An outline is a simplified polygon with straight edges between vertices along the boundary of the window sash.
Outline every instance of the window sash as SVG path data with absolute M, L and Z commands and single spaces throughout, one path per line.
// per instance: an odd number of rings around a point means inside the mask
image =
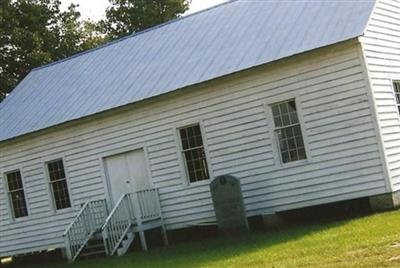
M 62 160 L 56 160 L 54 161 L 48 162 L 47 164 L 49 175 L 50 181 L 55 181 L 63 179 L 66 179 L 66 177 L 64 165 Z
M 277 127 L 285 127 L 289 125 L 298 124 L 299 122 L 296 104 L 294 99 L 293 99 L 281 102 L 271 105 L 273 120 L 276 128 Z
M 281 138 L 279 134 L 280 133 L 278 133 L 281 129 L 275 131 L 275 134 L 278 141 L 278 145 L 280 153 L 281 160 L 283 163 L 287 163 L 306 159 L 306 154 L 303 136 L 301 132 L 300 135 L 295 135 L 284 138 Z M 301 140 L 301 144 L 297 144 L 299 139 Z M 283 148 L 283 143 L 285 143 L 285 148 Z M 288 127 L 285 129 L 294 128 L 292 127 Z M 290 145 L 291 142 L 294 145 Z M 299 126 L 300 128 L 300 125 L 296 125 Z
M 183 149 L 182 151 L 183 153 L 186 152 L 198 149 L 204 149 L 204 146 L 199 146 L 195 147 L 187 149 Z
M 297 124 L 293 124 L 285 126 L 279 127 L 275 127 L 275 131 L 280 131 L 278 130 L 286 129 L 292 127 L 300 126 L 300 123 L 295 123 Z
M 66 179 L 63 179 L 59 180 L 50 182 L 54 201 L 55 209 L 59 210 L 71 207 L 71 200 L 70 202 L 68 187 Z M 60 186 L 61 185 L 60 189 L 55 188 L 59 186 Z
M 11 192 L 9 192 L 9 197 L 12 205 L 13 211 L 13 217 L 16 218 L 20 218 L 28 216 L 28 212 L 27 207 L 24 190 L 22 189 Z
M 185 160 L 185 165 L 187 173 L 189 180 L 191 183 L 195 182 L 209 179 L 209 173 L 207 164 L 207 160 L 205 155 L 205 151 L 203 146 L 199 147 L 198 147 L 191 149 L 186 150 L 182 152 L 183 156 Z M 188 153 L 192 153 L 193 152 L 198 152 L 199 157 L 194 157 L 191 159 L 187 158 Z

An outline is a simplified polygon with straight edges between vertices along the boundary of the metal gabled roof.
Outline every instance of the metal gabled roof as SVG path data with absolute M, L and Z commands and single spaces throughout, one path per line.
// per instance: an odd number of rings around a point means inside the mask
M 0 105 L 0 141 L 6 140 L 125 105 L 170 92 L 185 87 L 301 53 L 361 36 L 365 29 L 376 1 L 356 0 L 297 0 L 237 1 L 229 2 L 207 10 L 179 19 L 52 64 L 33 70 Z

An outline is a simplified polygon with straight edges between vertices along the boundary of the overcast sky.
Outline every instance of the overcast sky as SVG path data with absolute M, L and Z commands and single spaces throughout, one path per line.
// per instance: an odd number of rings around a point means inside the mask
M 81 13 L 84 20 L 89 18 L 96 21 L 104 17 L 104 12 L 108 5 L 108 0 L 62 0 L 63 8 L 67 7 L 72 2 L 79 5 L 79 10 Z M 223 2 L 228 0 L 192 0 L 192 5 L 191 3 L 190 9 L 188 13 L 192 13 Z

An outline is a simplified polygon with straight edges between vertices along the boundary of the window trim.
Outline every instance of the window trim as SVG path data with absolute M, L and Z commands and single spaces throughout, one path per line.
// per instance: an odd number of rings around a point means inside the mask
M 47 192 L 48 190 L 50 209 L 54 214 L 66 212 L 74 209 L 74 203 L 72 198 L 71 189 L 69 181 L 69 176 L 66 167 L 64 157 L 55 157 L 53 158 L 49 158 L 44 161 L 43 160 L 43 165 L 44 173 L 46 178 Z M 59 160 L 62 161 L 64 169 L 66 183 L 68 191 L 68 194 L 71 206 L 66 208 L 61 209 L 57 209 L 53 190 L 52 189 L 52 183 L 50 177 L 48 166 L 49 163 L 54 162 Z
M 301 165 L 312 162 L 312 156 L 310 152 L 309 147 L 308 137 L 306 131 L 301 104 L 301 98 L 299 93 L 291 93 L 289 94 L 281 94 L 277 96 L 271 97 L 264 103 L 264 110 L 266 117 L 268 131 L 271 142 L 272 152 L 276 168 L 284 168 Z M 279 146 L 279 142 L 276 136 L 275 127 L 272 110 L 272 105 L 283 102 L 289 101 L 290 100 L 294 100 L 296 105 L 297 116 L 299 121 L 299 125 L 301 129 L 303 138 L 304 146 L 306 154 L 306 159 L 299 160 L 285 163 L 283 162 Z
M 26 185 L 22 166 L 12 168 L 8 171 L 6 171 L 0 174 L 3 179 L 4 190 L 6 197 L 6 203 L 7 205 L 9 218 L 10 222 L 16 222 L 25 221 L 29 219 L 31 215 L 31 213 L 27 196 L 26 189 L 25 185 Z M 14 209 L 12 203 L 10 199 L 8 182 L 7 178 L 7 174 L 12 173 L 17 171 L 19 171 L 21 176 L 21 180 L 23 188 L 27 211 L 27 216 L 16 218 L 15 216 Z
M 183 121 L 179 124 L 175 125 L 173 128 L 175 138 L 175 142 L 177 147 L 177 154 L 179 163 L 180 171 L 182 175 L 182 181 L 184 186 L 186 187 L 204 185 L 208 185 L 212 181 L 214 177 L 210 159 L 207 140 L 205 135 L 205 131 L 204 124 L 202 120 L 192 120 L 190 121 Z M 204 151 L 207 164 L 209 178 L 205 180 L 202 180 L 194 182 L 190 182 L 190 179 L 188 173 L 187 165 L 184 157 L 183 156 L 183 148 L 181 139 L 180 130 L 187 127 L 193 126 L 195 125 L 199 125 L 202 137 Z

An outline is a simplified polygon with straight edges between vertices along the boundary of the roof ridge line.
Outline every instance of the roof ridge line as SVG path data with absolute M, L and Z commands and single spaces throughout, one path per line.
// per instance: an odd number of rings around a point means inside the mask
M 81 56 L 118 43 L 130 38 L 134 38 L 135 37 L 157 29 L 179 21 L 189 18 L 202 13 L 206 12 L 224 5 L 230 4 L 233 2 L 241 1 L 239 0 L 228 0 L 228 1 L 212 6 L 202 10 L 197 11 L 188 15 L 176 18 L 157 25 L 151 27 L 138 32 L 134 32 L 126 36 L 105 43 L 93 48 L 79 52 L 68 57 L 33 68 L 31 71 L 32 72 L 39 70 L 61 63 Z

